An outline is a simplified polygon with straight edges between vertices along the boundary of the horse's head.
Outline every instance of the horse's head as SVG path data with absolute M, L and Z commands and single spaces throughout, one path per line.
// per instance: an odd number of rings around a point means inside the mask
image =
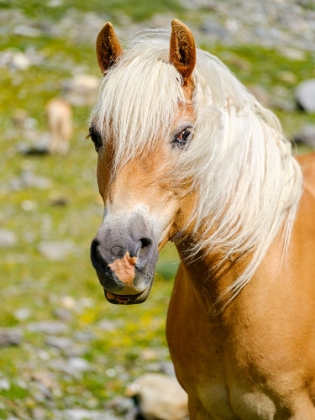
M 196 61 L 196 51 L 194 39 L 188 28 L 179 21 L 173 20 L 168 57 L 162 55 L 154 57 L 154 81 L 150 82 L 150 60 L 137 67 L 142 58 L 141 54 L 123 52 L 111 24 L 107 23 L 97 37 L 97 56 L 100 67 L 105 76 L 103 83 L 103 91 L 92 116 L 90 135 L 98 152 L 98 165 L 97 174 L 99 191 L 104 201 L 105 209 L 103 222 L 91 246 L 91 259 L 107 298 L 111 303 L 122 304 L 142 303 L 147 297 L 151 288 L 159 251 L 167 241 L 173 238 L 187 222 L 181 209 L 192 205 L 192 199 L 186 197 L 185 192 L 188 184 L 169 175 L 180 154 L 190 141 L 193 133 L 195 120 L 192 102 L 193 82 L 191 77 Z

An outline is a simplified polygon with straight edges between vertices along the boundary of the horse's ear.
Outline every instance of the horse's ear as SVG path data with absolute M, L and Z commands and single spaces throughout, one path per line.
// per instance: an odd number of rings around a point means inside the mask
M 96 42 L 96 51 L 97 55 L 98 63 L 104 75 L 108 69 L 115 63 L 117 59 L 122 53 L 122 49 L 118 40 L 117 36 L 111 23 L 107 22 L 98 35 Z
M 175 18 L 172 22 L 172 30 L 170 44 L 170 60 L 175 67 L 182 76 L 185 85 L 188 81 L 192 73 L 196 63 L 196 48 L 194 38 L 191 32 L 188 27 Z

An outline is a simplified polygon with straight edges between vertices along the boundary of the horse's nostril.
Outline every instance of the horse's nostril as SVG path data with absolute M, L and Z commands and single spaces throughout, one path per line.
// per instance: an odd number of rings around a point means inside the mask
M 141 248 L 144 248 L 151 245 L 152 244 L 152 240 L 148 238 L 141 238 L 140 240 L 141 244 Z

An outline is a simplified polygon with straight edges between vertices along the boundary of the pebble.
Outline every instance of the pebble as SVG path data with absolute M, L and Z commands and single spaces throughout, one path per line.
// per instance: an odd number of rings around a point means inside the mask
M 75 77 L 64 82 L 63 91 L 63 96 L 65 100 L 74 106 L 93 106 L 97 99 L 98 92 L 100 85 L 100 79 L 101 78 L 86 74 L 76 75 Z
M 6 248 L 13 247 L 15 244 L 16 246 L 17 241 L 15 233 L 9 230 L 5 229 L 0 229 L 0 248 Z
M 4 328 L 0 329 L 0 347 L 2 347 L 17 346 L 21 344 L 23 336 L 23 333 L 21 329 L 17 328 Z
M 76 408 L 72 409 L 69 409 L 57 411 L 54 412 L 55 418 L 57 420 L 117 420 L 117 418 L 109 414 L 109 415 L 100 411 L 92 410 L 88 410 Z
M 54 260 L 58 261 L 63 260 L 67 257 L 67 255 L 74 253 L 75 247 L 74 243 L 70 240 L 65 240 L 63 241 L 44 241 L 38 244 L 38 249 L 41 254 L 45 257 L 50 260 Z
M 42 333 L 46 334 L 51 335 L 63 334 L 67 332 L 69 328 L 68 325 L 64 324 L 64 323 L 59 321 L 47 320 L 48 321 L 44 321 L 29 323 L 26 327 L 29 332 L 38 333 Z
M 299 84 L 295 90 L 295 98 L 298 105 L 301 109 L 307 112 L 311 113 L 315 112 L 315 79 L 311 79 L 303 81 Z
M 298 144 L 304 144 L 311 147 L 315 148 L 315 125 L 313 124 L 308 124 L 303 127 L 302 130 L 294 134 L 293 137 L 294 142 Z

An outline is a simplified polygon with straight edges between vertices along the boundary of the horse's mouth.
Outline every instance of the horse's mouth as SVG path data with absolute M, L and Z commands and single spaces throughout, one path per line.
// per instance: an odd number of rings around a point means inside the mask
M 104 289 L 105 298 L 111 303 L 114 304 L 125 305 L 138 304 L 144 302 L 147 298 L 149 294 L 150 290 L 150 286 L 142 292 L 138 294 L 134 295 L 123 295 L 115 294 L 111 292 L 109 292 Z

